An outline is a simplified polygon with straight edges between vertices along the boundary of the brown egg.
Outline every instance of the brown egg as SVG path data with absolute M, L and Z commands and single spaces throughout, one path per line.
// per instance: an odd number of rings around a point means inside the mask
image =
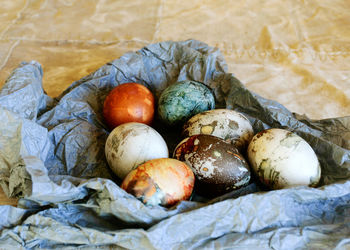
M 167 158 L 160 158 L 148 161 L 140 165 L 128 174 L 122 183 L 121 188 L 132 194 L 144 203 L 148 205 L 159 205 L 170 206 L 182 200 L 187 200 L 191 195 L 193 190 L 195 178 L 191 169 L 184 163 L 175 159 Z
M 250 177 L 250 172 L 248 164 L 236 148 L 231 144 L 226 142 L 222 139 L 211 135 L 199 134 L 188 137 L 178 144 L 174 152 L 174 158 L 183 161 L 191 167 L 196 177 L 196 185 L 195 189 L 197 193 L 208 197 L 217 196 L 239 188 L 249 183 Z
M 140 84 L 136 83 L 124 83 L 116 87 L 109 93 L 104 102 L 103 113 L 104 118 L 106 122 L 110 129 L 112 129 L 121 124 L 129 122 L 136 122 L 143 123 L 149 125 L 152 123 L 154 115 L 155 104 L 154 97 L 151 91 L 146 87 Z

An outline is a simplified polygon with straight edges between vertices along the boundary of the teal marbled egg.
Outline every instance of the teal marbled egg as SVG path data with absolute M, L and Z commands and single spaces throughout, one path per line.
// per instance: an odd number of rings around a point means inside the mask
M 215 108 L 215 99 L 212 90 L 204 84 L 196 81 L 188 81 L 181 81 L 171 85 L 164 90 L 161 95 L 158 102 L 158 115 L 161 121 L 170 126 L 179 125 L 183 124 L 187 120 L 193 116 L 204 111 L 210 110 Z

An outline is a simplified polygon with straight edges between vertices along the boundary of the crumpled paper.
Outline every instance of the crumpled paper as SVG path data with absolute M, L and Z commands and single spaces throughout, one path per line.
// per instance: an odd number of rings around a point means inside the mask
M 194 39 L 182 42 L 163 42 L 149 45 L 138 51 L 129 53 L 105 65 L 95 72 L 74 83 L 54 100 L 44 93 L 41 83 L 43 72 L 39 63 L 35 62 L 22 63 L 10 76 L 0 94 L 0 183 L 7 195 L 23 197 L 17 207 L 0 206 L 0 246 L 5 247 L 21 246 L 27 248 L 89 248 L 94 247 L 107 248 L 111 245 L 126 248 L 169 249 L 222 248 L 226 247 L 287 249 L 294 248 L 342 248 L 350 245 L 350 117 L 344 117 L 315 121 L 291 112 L 277 102 L 265 99 L 245 88 L 231 73 L 227 73 L 227 65 L 218 50 Z M 185 79 L 200 81 L 211 87 L 215 94 L 217 108 L 225 107 L 244 113 L 250 120 L 256 132 L 269 127 L 286 128 L 300 135 L 314 148 L 322 167 L 322 178 L 319 188 L 300 187 L 273 191 L 263 190 L 258 183 L 252 183 L 244 188 L 211 200 L 197 199 L 182 202 L 170 208 L 146 206 L 118 186 L 120 182 L 109 169 L 104 154 L 104 144 L 109 132 L 103 121 L 102 112 L 103 100 L 111 89 L 119 84 L 127 82 L 138 82 L 148 87 L 157 99 L 162 91 L 172 83 Z M 155 127 L 164 137 L 171 152 L 178 141 L 177 131 L 167 131 L 155 122 Z

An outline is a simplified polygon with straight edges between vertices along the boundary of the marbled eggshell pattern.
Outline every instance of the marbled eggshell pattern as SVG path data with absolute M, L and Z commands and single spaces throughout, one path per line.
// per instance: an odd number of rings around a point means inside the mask
M 158 102 L 158 115 L 161 121 L 168 125 L 173 126 L 181 124 L 181 125 L 192 116 L 201 112 L 215 108 L 215 99 L 212 90 L 204 84 L 199 82 L 193 81 L 182 81 L 171 85 L 164 90 L 161 95 Z
M 174 159 L 165 158 L 161 159 L 156 159 L 148 161 L 138 167 L 127 175 L 122 184 L 121 188 L 132 194 L 144 203 L 148 205 L 157 205 L 170 206 L 182 200 L 187 200 L 191 196 L 194 186 L 195 178 L 191 169 L 184 163 Z
M 273 189 L 279 189 L 302 185 L 315 186 L 319 182 L 321 174 L 321 168 L 317 156 L 309 144 L 299 136 L 289 131 L 282 129 L 273 128 L 271 129 L 265 130 L 255 135 L 248 147 L 248 158 L 252 168 L 259 177 L 262 183 Z
M 119 178 L 123 179 L 128 173 L 139 165 L 149 160 L 157 158 L 166 158 L 169 156 L 167 144 L 159 133 L 151 127 L 145 124 L 133 122 L 120 125 L 111 132 L 106 141 L 105 148 L 105 153 L 109 166 L 112 170 Z
M 146 87 L 140 84 L 130 82 L 132 83 L 124 83 L 117 86 L 106 96 L 104 103 L 103 110 L 103 114 L 105 121 L 108 125 L 110 129 L 112 129 L 121 124 L 129 122 L 137 122 L 146 124 L 151 125 L 154 116 L 155 106 L 155 102 L 154 97 L 151 91 Z
M 205 196 L 217 196 L 239 188 L 249 183 L 250 175 L 249 166 L 243 157 L 233 145 L 226 142 L 220 138 L 209 135 L 202 134 L 198 135 L 194 135 L 185 139 L 179 143 L 174 152 L 174 158 L 182 161 L 188 164 L 192 169 L 196 177 L 196 192 Z
M 216 136 L 223 139 L 227 142 L 231 143 L 239 149 L 246 149 L 250 141 L 254 135 L 253 129 L 249 121 L 245 116 L 240 113 L 233 110 L 225 109 L 214 109 L 212 110 L 206 111 L 198 114 L 189 119 L 185 124 L 183 128 L 183 136 L 188 137 L 197 134 L 207 134 L 211 135 Z

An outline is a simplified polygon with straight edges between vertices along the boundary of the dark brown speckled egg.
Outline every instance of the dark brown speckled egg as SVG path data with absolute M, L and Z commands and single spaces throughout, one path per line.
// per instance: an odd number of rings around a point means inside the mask
M 174 158 L 183 161 L 191 167 L 196 177 L 195 192 L 204 196 L 211 197 L 220 195 L 242 187 L 248 184 L 250 179 L 250 173 L 249 166 L 246 161 L 236 148 L 222 139 L 211 135 L 200 134 L 188 137 L 178 144 L 174 151 Z

